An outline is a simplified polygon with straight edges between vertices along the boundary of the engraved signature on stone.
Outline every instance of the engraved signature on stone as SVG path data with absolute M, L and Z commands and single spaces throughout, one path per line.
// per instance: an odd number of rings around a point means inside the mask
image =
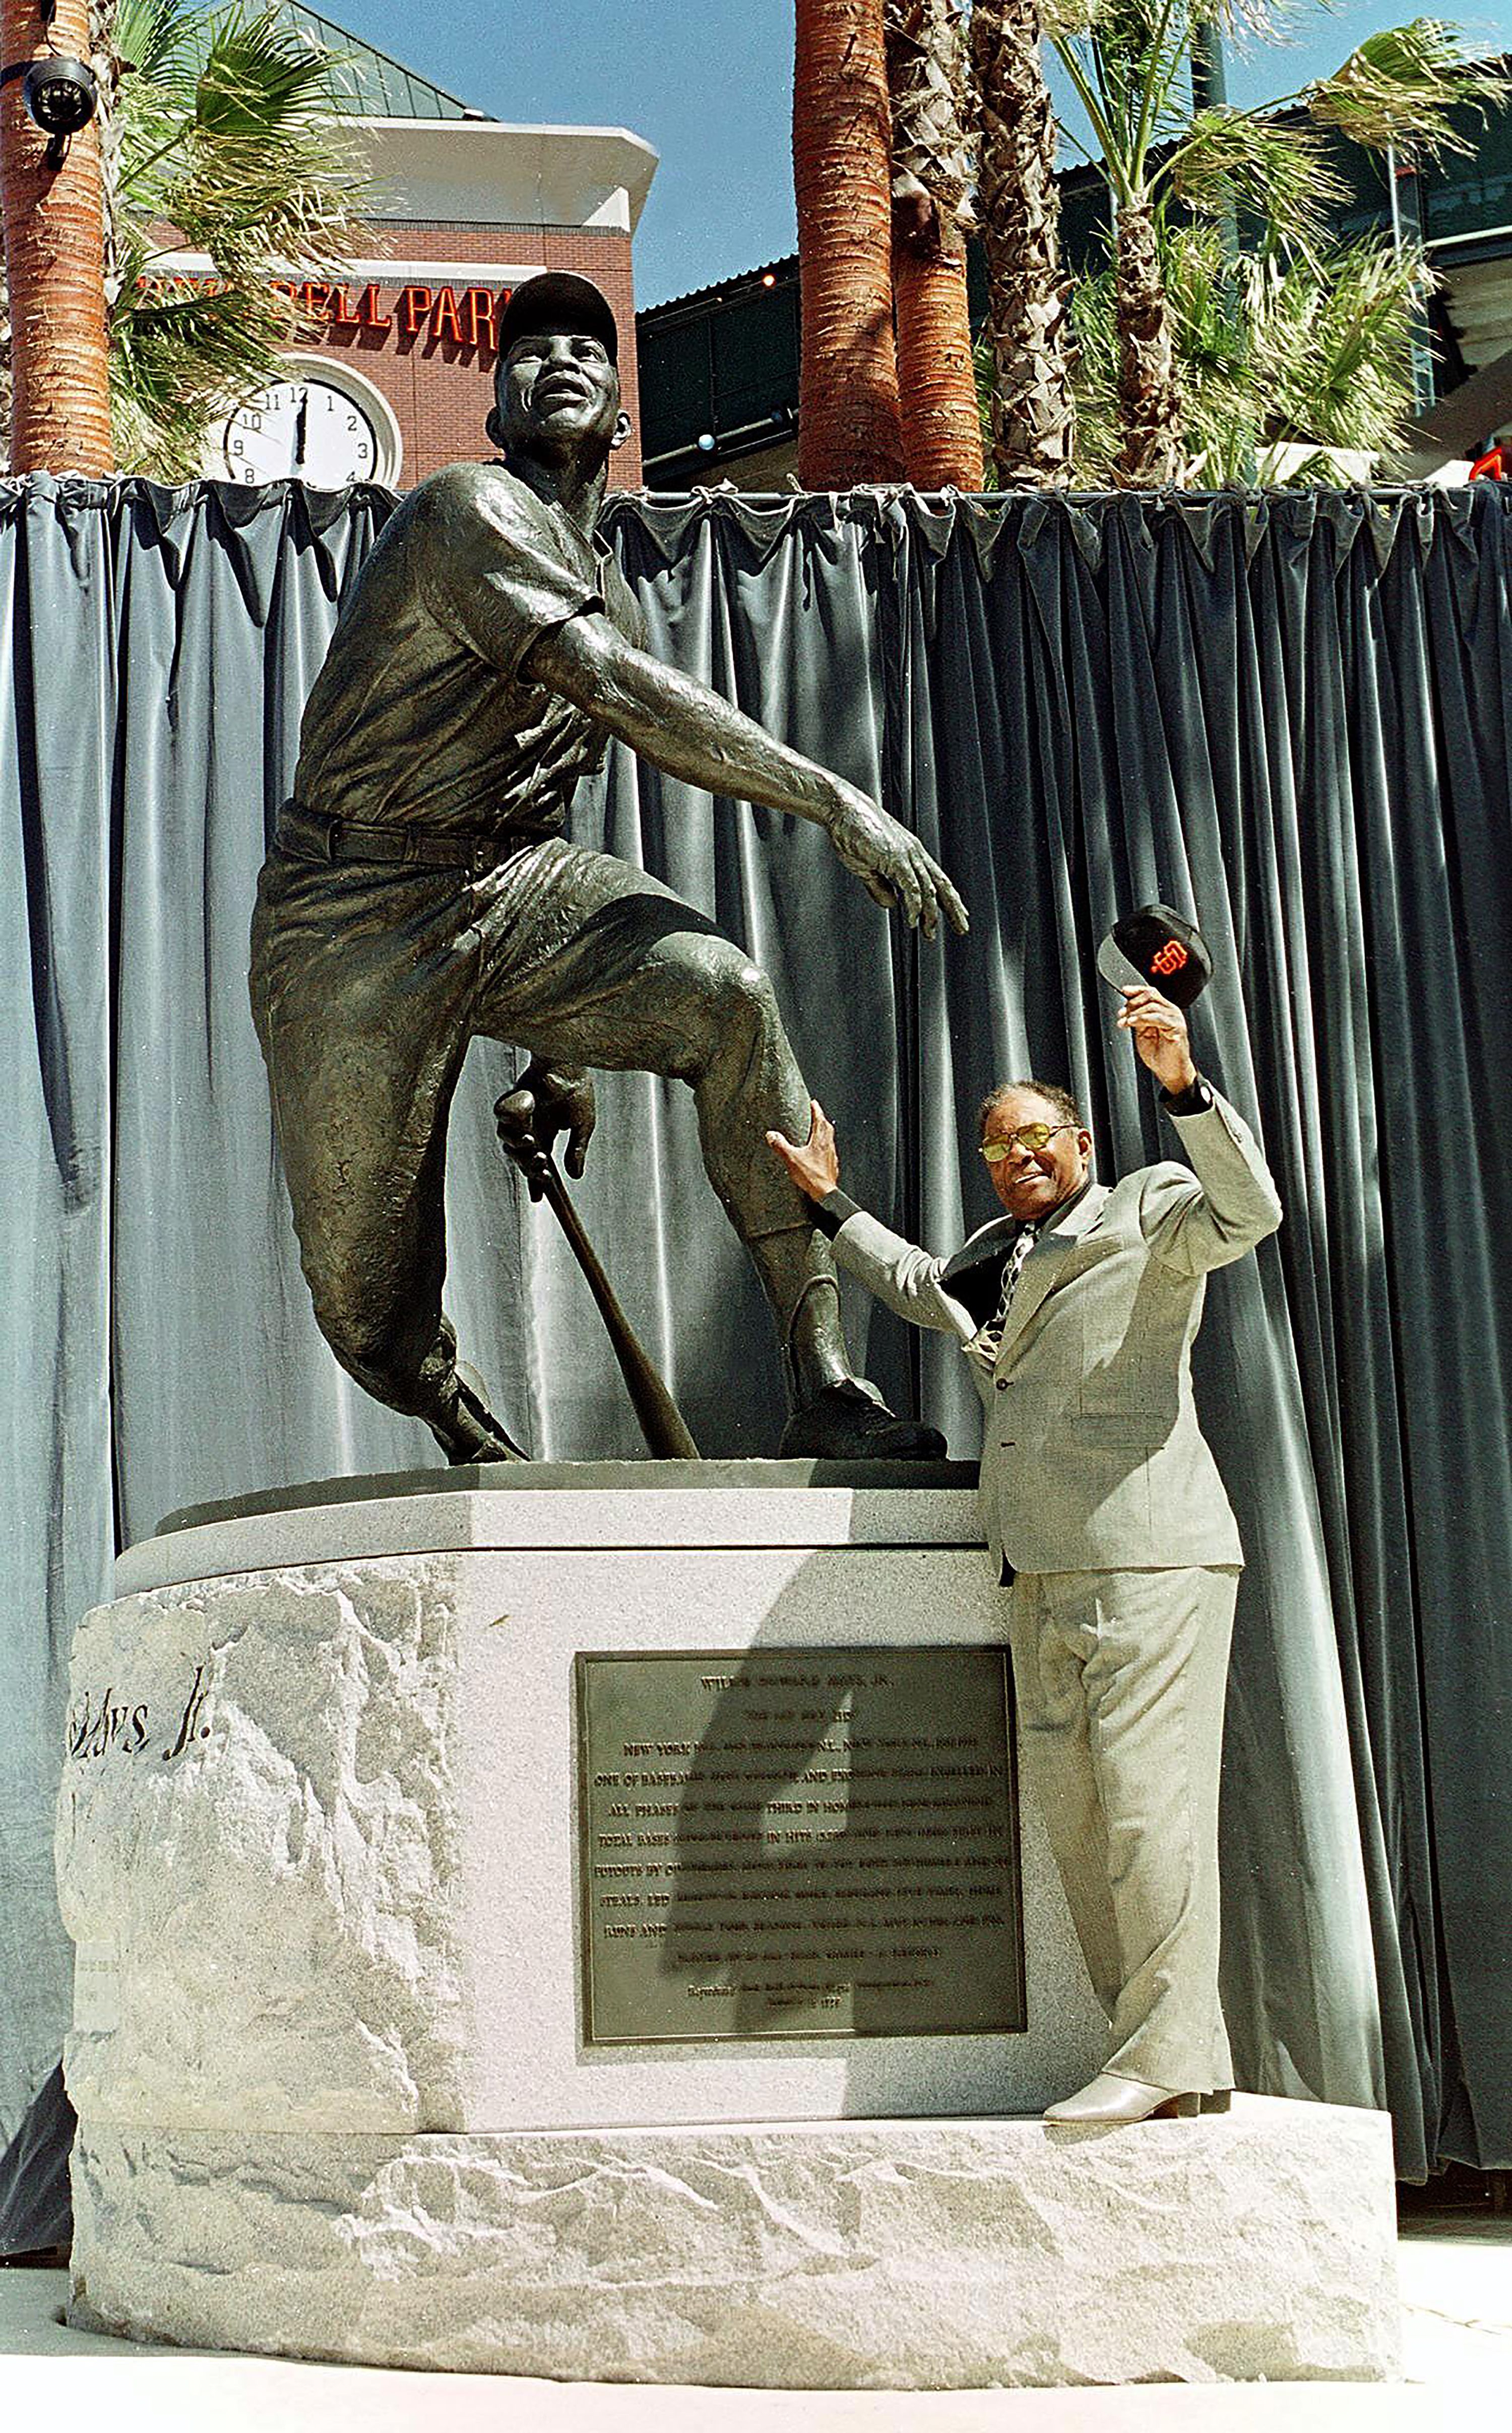
M 152 1737 L 150 1702 L 116 1701 L 113 1686 L 107 1686 L 97 1703 L 89 1689 L 70 1709 L 65 1725 L 66 1756 L 75 1761 L 94 1760 L 113 1753 L 134 1757 L 144 1751 Z M 161 1748 L 161 1761 L 169 1761 L 179 1756 L 192 1741 L 210 1738 L 210 1723 L 200 1721 L 209 1694 L 205 1665 L 195 1667 L 194 1678 L 170 1745 Z

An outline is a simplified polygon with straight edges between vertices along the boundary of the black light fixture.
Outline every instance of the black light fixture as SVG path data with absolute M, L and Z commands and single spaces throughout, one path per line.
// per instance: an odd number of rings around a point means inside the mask
M 74 57 L 47 52 L 27 64 L 21 93 L 27 113 L 40 129 L 50 137 L 46 157 L 49 166 L 61 166 L 69 139 L 90 123 L 97 109 L 98 88 L 91 69 Z
M 93 120 L 98 105 L 98 83 L 89 67 L 76 58 L 49 49 L 29 60 L 16 61 L 0 71 L 0 86 L 21 77 L 23 103 L 31 120 L 50 139 L 44 157 L 46 165 L 55 170 L 63 164 L 70 139 Z M 41 0 L 39 13 L 44 33 L 49 34 L 56 13 L 56 0 Z

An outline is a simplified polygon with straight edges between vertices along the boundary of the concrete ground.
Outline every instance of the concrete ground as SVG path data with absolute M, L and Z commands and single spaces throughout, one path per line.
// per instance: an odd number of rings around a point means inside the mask
M 9 2433 L 1512 2433 L 1512 2215 L 1461 2210 L 1409 2215 L 1400 2243 L 1406 2380 L 1397 2386 L 1329 2383 L 1179 2385 L 928 2394 L 777 2392 L 616 2385 L 566 2385 L 502 2377 L 421 2373 L 144 2347 L 73 2331 L 60 2321 L 68 2284 L 61 2271 L 0 2271 L 0 2424 Z

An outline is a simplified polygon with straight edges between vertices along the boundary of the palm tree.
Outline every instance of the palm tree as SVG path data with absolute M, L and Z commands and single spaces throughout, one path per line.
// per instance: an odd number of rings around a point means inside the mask
M 1114 470 L 1120 483 L 1144 486 L 1182 480 L 1187 455 L 1187 414 L 1165 272 L 1173 216 L 1212 224 L 1237 211 L 1259 226 L 1261 255 L 1294 260 L 1319 255 L 1324 210 L 1341 192 L 1324 156 L 1329 128 L 1374 149 L 1407 142 L 1420 152 L 1463 144 L 1449 112 L 1459 103 L 1492 99 L 1504 82 L 1467 56 L 1454 30 L 1428 18 L 1369 36 L 1335 74 L 1258 112 L 1216 107 L 1192 111 L 1185 100 L 1188 56 L 1198 28 L 1228 18 L 1230 0 L 1069 0 L 1070 14 L 1048 26 L 1050 41 L 1087 114 L 1094 139 L 1086 157 L 1101 160 L 1113 207 L 1120 446 Z M 1247 0 L 1246 19 L 1253 25 L 1260 0 Z
M 990 405 L 995 474 L 1005 487 L 1062 486 L 1070 479 L 1075 432 L 1067 281 L 1062 271 L 1059 246 L 1059 205 L 1054 178 L 1056 127 L 1044 72 L 1039 0 L 975 0 L 971 44 L 978 123 L 979 166 L 977 207 L 989 281 Z
M 49 142 L 25 112 L 20 78 L 12 77 L 0 92 L 0 180 L 10 329 L 10 471 L 19 475 L 42 470 L 99 475 L 112 464 L 103 279 L 104 247 L 99 143 L 93 125 L 71 138 L 59 163 L 48 159 Z M 0 55 L 9 63 L 44 49 L 36 0 L 0 0 Z M 87 60 L 92 48 L 87 0 L 58 0 L 48 48 Z
M 1409 341 L 1410 318 L 1432 278 L 1421 252 L 1367 239 L 1320 254 L 1280 247 L 1234 254 L 1215 224 L 1160 224 L 1160 270 L 1182 402 L 1183 479 L 1208 489 L 1248 484 L 1256 475 L 1268 485 L 1328 485 L 1367 478 L 1395 454 L 1415 408 Z M 1115 274 L 1113 269 L 1078 281 L 1073 309 L 1079 338 L 1077 484 L 1098 488 L 1118 480 L 1124 439 L 1119 393 L 1120 343 Z
M 807 489 L 838 489 L 858 483 L 901 481 L 905 470 L 899 415 L 892 307 L 889 103 L 883 34 L 883 0 L 796 0 L 793 152 L 800 267 L 801 324 L 799 478 Z
M 919 488 L 981 489 L 984 468 L 967 299 L 965 231 L 974 224 L 971 193 L 974 167 L 963 106 L 967 50 L 958 0 L 886 0 L 885 30 L 892 126 L 892 271 L 900 407 L 908 477 Z
M 170 482 L 191 478 L 200 469 L 211 424 L 278 374 L 281 349 L 299 332 L 296 306 L 273 282 L 330 275 L 351 241 L 366 185 L 349 145 L 331 121 L 341 105 L 331 78 L 340 62 L 317 48 L 276 8 L 238 0 L 207 15 L 178 0 L 116 0 L 115 48 L 122 65 L 108 184 L 112 256 L 110 328 L 116 442 L 121 467 Z M 182 247 L 209 255 L 213 278 L 164 280 L 155 274 L 164 255 Z

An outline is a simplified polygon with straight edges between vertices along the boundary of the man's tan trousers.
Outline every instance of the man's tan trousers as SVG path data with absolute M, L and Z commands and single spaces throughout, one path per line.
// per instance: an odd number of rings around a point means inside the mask
M 1232 2085 L 1232 2062 L 1218 1998 L 1219 1913 L 1217 1805 L 1226 1679 L 1239 1571 L 1226 1567 L 1020 1574 L 1013 1581 L 1010 1625 L 1023 1774 L 1044 1815 L 1094 1988 L 1113 2022 L 1109 2072 L 1174 2090 L 1204 2091 Z

